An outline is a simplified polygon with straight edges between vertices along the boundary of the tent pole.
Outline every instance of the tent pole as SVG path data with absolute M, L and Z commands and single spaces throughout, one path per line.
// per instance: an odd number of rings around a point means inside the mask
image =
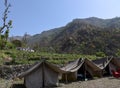
M 66 84 L 68 80 L 67 79 L 67 73 L 65 73 L 65 78 Z M 65 70 L 66 72 L 66 67 Z
M 67 73 L 65 74 L 66 84 L 68 82 L 67 77 Z
M 84 66 L 85 70 L 84 72 L 85 78 L 85 82 L 86 80 L 86 65 L 84 61 Z
M 111 71 L 110 64 L 108 64 L 109 75 L 111 75 Z

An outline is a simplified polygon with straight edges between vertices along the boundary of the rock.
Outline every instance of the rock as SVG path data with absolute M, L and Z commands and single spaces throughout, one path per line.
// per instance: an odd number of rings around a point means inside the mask
M 11 79 L 16 77 L 21 73 L 25 71 L 30 68 L 31 65 L 16 65 L 14 66 L 10 65 L 12 66 L 4 65 L 2 66 L 0 66 L 0 78 L 7 79 Z

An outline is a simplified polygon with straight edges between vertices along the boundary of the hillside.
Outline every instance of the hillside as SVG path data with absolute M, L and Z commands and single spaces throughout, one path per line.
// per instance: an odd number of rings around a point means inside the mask
M 39 50 L 40 51 L 54 52 L 61 53 L 73 53 L 90 54 L 94 54 L 98 52 L 102 52 L 107 55 L 116 55 L 120 48 L 120 18 L 118 17 L 110 19 L 102 19 L 94 17 L 90 17 L 92 18 L 79 19 L 75 19 L 71 22 L 67 24 L 67 25 L 63 27 L 57 28 L 42 32 L 41 34 L 37 34 L 29 38 L 29 40 L 28 45 L 35 49 Z

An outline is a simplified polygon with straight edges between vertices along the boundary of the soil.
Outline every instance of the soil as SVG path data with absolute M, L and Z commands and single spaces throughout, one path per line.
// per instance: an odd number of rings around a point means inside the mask
M 60 86 L 56 87 L 53 88 L 120 88 L 120 78 L 109 77 L 105 77 L 103 78 L 97 78 L 93 80 L 81 81 L 72 82 L 68 83 L 64 84 L 66 83 L 60 83 Z M 0 88 L 11 88 L 9 87 L 13 84 L 17 84 L 20 83 L 20 84 L 24 82 L 21 80 L 17 80 L 17 79 L 13 81 L 11 80 L 6 80 L 8 81 L 1 79 L 0 80 Z M 48 88 L 52 88 L 54 87 L 50 87 Z
M 72 82 L 70 83 L 64 84 L 60 84 L 60 86 L 55 88 L 120 88 L 120 78 L 108 77 L 103 77 L 105 78 L 101 78 L 97 79 L 99 78 L 93 80 L 83 81 Z

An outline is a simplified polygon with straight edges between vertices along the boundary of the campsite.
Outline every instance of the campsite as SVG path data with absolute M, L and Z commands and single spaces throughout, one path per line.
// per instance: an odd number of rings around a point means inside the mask
M 119 0 L 0 0 L 0 88 L 120 88 L 120 13 L 120 9 Z
M 105 87 L 114 88 L 119 88 L 119 85 L 114 85 L 117 84 L 120 82 L 119 77 L 120 79 L 120 75 L 119 71 L 120 67 L 120 59 L 115 57 L 108 57 L 104 58 L 101 58 L 96 60 L 92 60 L 81 58 L 68 62 L 69 63 L 64 66 L 60 67 L 47 61 L 44 59 L 39 62 L 32 65 L 25 71 L 22 72 L 13 79 L 9 80 L 8 80 L 6 84 L 3 84 L 3 88 L 6 86 L 11 86 L 11 88 L 87 88 L 88 86 L 94 88 L 107 88 Z M 112 70 L 119 73 L 119 74 L 113 73 L 112 74 Z M 113 84 L 109 83 L 112 82 L 113 82 Z M 2 85 L 2 82 L 1 83 Z
M 60 86 L 60 80 L 64 83 L 72 84 L 70 83 L 72 82 L 79 81 L 84 83 L 84 81 L 95 80 L 106 79 L 115 79 L 120 77 L 120 75 L 119 71 L 117 71 L 117 69 L 119 70 L 120 68 L 120 59 L 115 57 L 105 57 L 107 58 L 102 58 L 97 60 L 93 60 L 91 61 L 85 58 L 85 59 L 82 58 L 72 61 L 65 66 L 61 67 L 58 67 L 52 64 L 48 63 L 45 61 L 44 60 L 34 66 L 24 73 L 24 71 L 19 77 L 19 78 L 24 77 L 24 85 L 28 88 L 38 88 L 51 87 Z M 119 73 L 119 75 L 117 74 L 112 73 L 112 69 L 113 70 L 117 72 Z M 35 69 L 40 69 L 36 71 L 35 71 Z M 48 67 L 48 68 L 45 66 L 46 64 Z M 104 78 L 104 77 L 108 77 L 109 78 Z M 36 74 L 35 72 L 36 72 L 38 73 Z M 28 75 L 31 74 L 31 76 Z M 81 85 L 77 86 L 80 87 L 80 86 Z M 54 75 L 54 80 L 53 78 Z M 60 78 L 58 77 L 61 76 Z M 95 78 L 97 77 L 98 79 Z M 50 70 L 51 68 L 51 72 Z M 32 72 L 33 70 L 34 72 Z M 33 77 L 32 75 L 33 73 Z M 41 66 L 43 67 L 40 67 Z M 48 73 L 50 74 L 47 74 Z M 31 84 L 32 83 L 34 84 Z M 106 84 L 105 85 L 106 87 Z

